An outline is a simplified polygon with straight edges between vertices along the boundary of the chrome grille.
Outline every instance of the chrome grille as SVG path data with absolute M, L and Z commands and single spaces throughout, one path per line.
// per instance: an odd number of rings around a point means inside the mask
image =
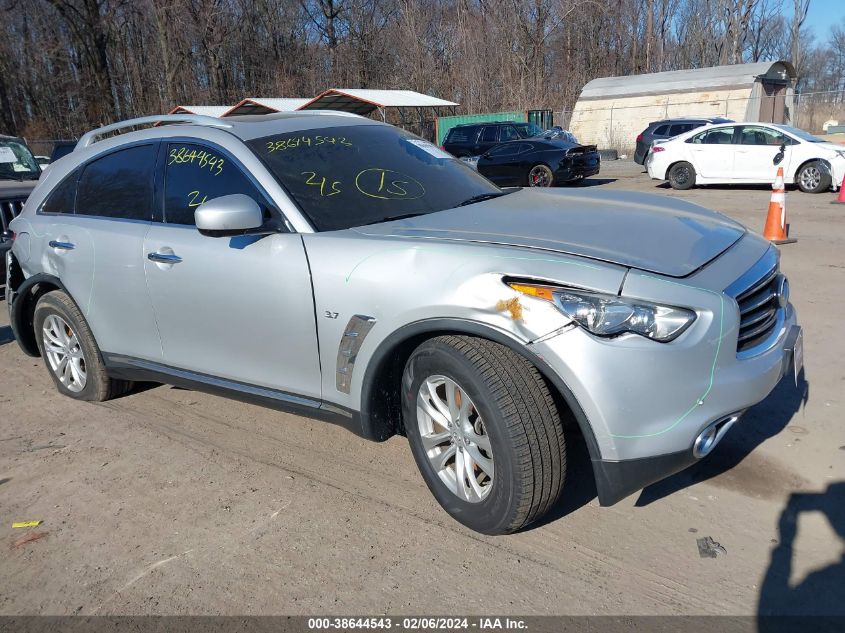
M 0 231 L 4 231 L 7 230 L 11 221 L 20 214 L 23 208 L 26 198 L 20 198 L 16 199 L 12 199 L 0 200 Z
M 756 282 L 736 296 L 740 312 L 740 322 L 737 346 L 737 352 L 743 352 L 763 342 L 769 336 L 776 325 L 780 308 L 778 292 L 780 277 L 776 266 Z

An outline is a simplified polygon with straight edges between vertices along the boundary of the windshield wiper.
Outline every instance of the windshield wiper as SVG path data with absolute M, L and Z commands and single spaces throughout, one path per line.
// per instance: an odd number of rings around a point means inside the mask
M 505 195 L 510 192 L 491 192 L 489 193 L 479 194 L 471 197 L 456 205 L 456 207 L 461 207 L 480 202 Z
M 426 215 L 426 213 L 410 213 L 401 215 L 386 217 L 359 225 L 360 226 L 366 226 L 386 222 L 417 217 L 422 215 Z

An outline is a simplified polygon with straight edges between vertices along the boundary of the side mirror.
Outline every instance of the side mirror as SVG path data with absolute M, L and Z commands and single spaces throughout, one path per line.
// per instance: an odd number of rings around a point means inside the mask
M 251 198 L 243 194 L 233 194 L 215 198 L 202 203 L 194 213 L 196 228 L 201 234 L 213 237 L 221 237 L 241 235 L 262 227 L 263 223 L 263 214 L 259 205 Z

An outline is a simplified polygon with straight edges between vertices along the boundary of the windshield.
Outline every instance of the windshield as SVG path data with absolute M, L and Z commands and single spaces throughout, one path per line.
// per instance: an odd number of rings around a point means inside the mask
M 8 180 L 12 179 L 16 180 L 35 179 L 39 177 L 41 172 L 40 168 L 31 152 L 27 146 L 19 142 L 12 140 L 0 140 L 0 179 Z
M 819 143 L 826 142 L 803 130 L 789 126 L 783 125 L 774 126 L 783 131 L 801 139 L 807 142 Z
M 356 125 L 297 131 L 260 138 L 247 143 L 294 199 L 318 231 L 336 230 L 440 211 L 455 207 L 473 197 L 502 192 L 497 187 L 473 170 L 431 143 L 394 127 L 379 125 Z

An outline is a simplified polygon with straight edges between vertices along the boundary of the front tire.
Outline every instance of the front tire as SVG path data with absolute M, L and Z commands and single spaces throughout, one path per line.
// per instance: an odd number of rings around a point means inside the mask
M 668 171 L 667 178 L 672 188 L 679 190 L 687 190 L 692 188 L 695 184 L 696 176 L 694 167 L 688 162 L 683 161 L 673 165 Z
M 813 161 L 801 167 L 795 177 L 795 181 L 798 187 L 805 193 L 821 193 L 830 189 L 831 183 L 831 175 L 828 168 L 819 161 Z
M 108 377 L 99 349 L 87 323 L 76 305 L 66 293 L 56 290 L 43 295 L 36 304 L 33 321 L 36 341 L 47 370 L 60 393 L 74 399 L 88 401 L 105 401 L 127 391 L 132 385 L 130 381 L 115 380 Z
M 443 336 L 428 340 L 415 350 L 408 361 L 403 376 L 403 418 L 412 453 L 426 483 L 441 506 L 457 521 L 478 532 L 493 535 L 514 532 L 541 518 L 559 498 L 565 478 L 566 454 L 562 425 L 551 394 L 539 373 L 528 361 L 508 348 L 485 339 L 463 336 Z

